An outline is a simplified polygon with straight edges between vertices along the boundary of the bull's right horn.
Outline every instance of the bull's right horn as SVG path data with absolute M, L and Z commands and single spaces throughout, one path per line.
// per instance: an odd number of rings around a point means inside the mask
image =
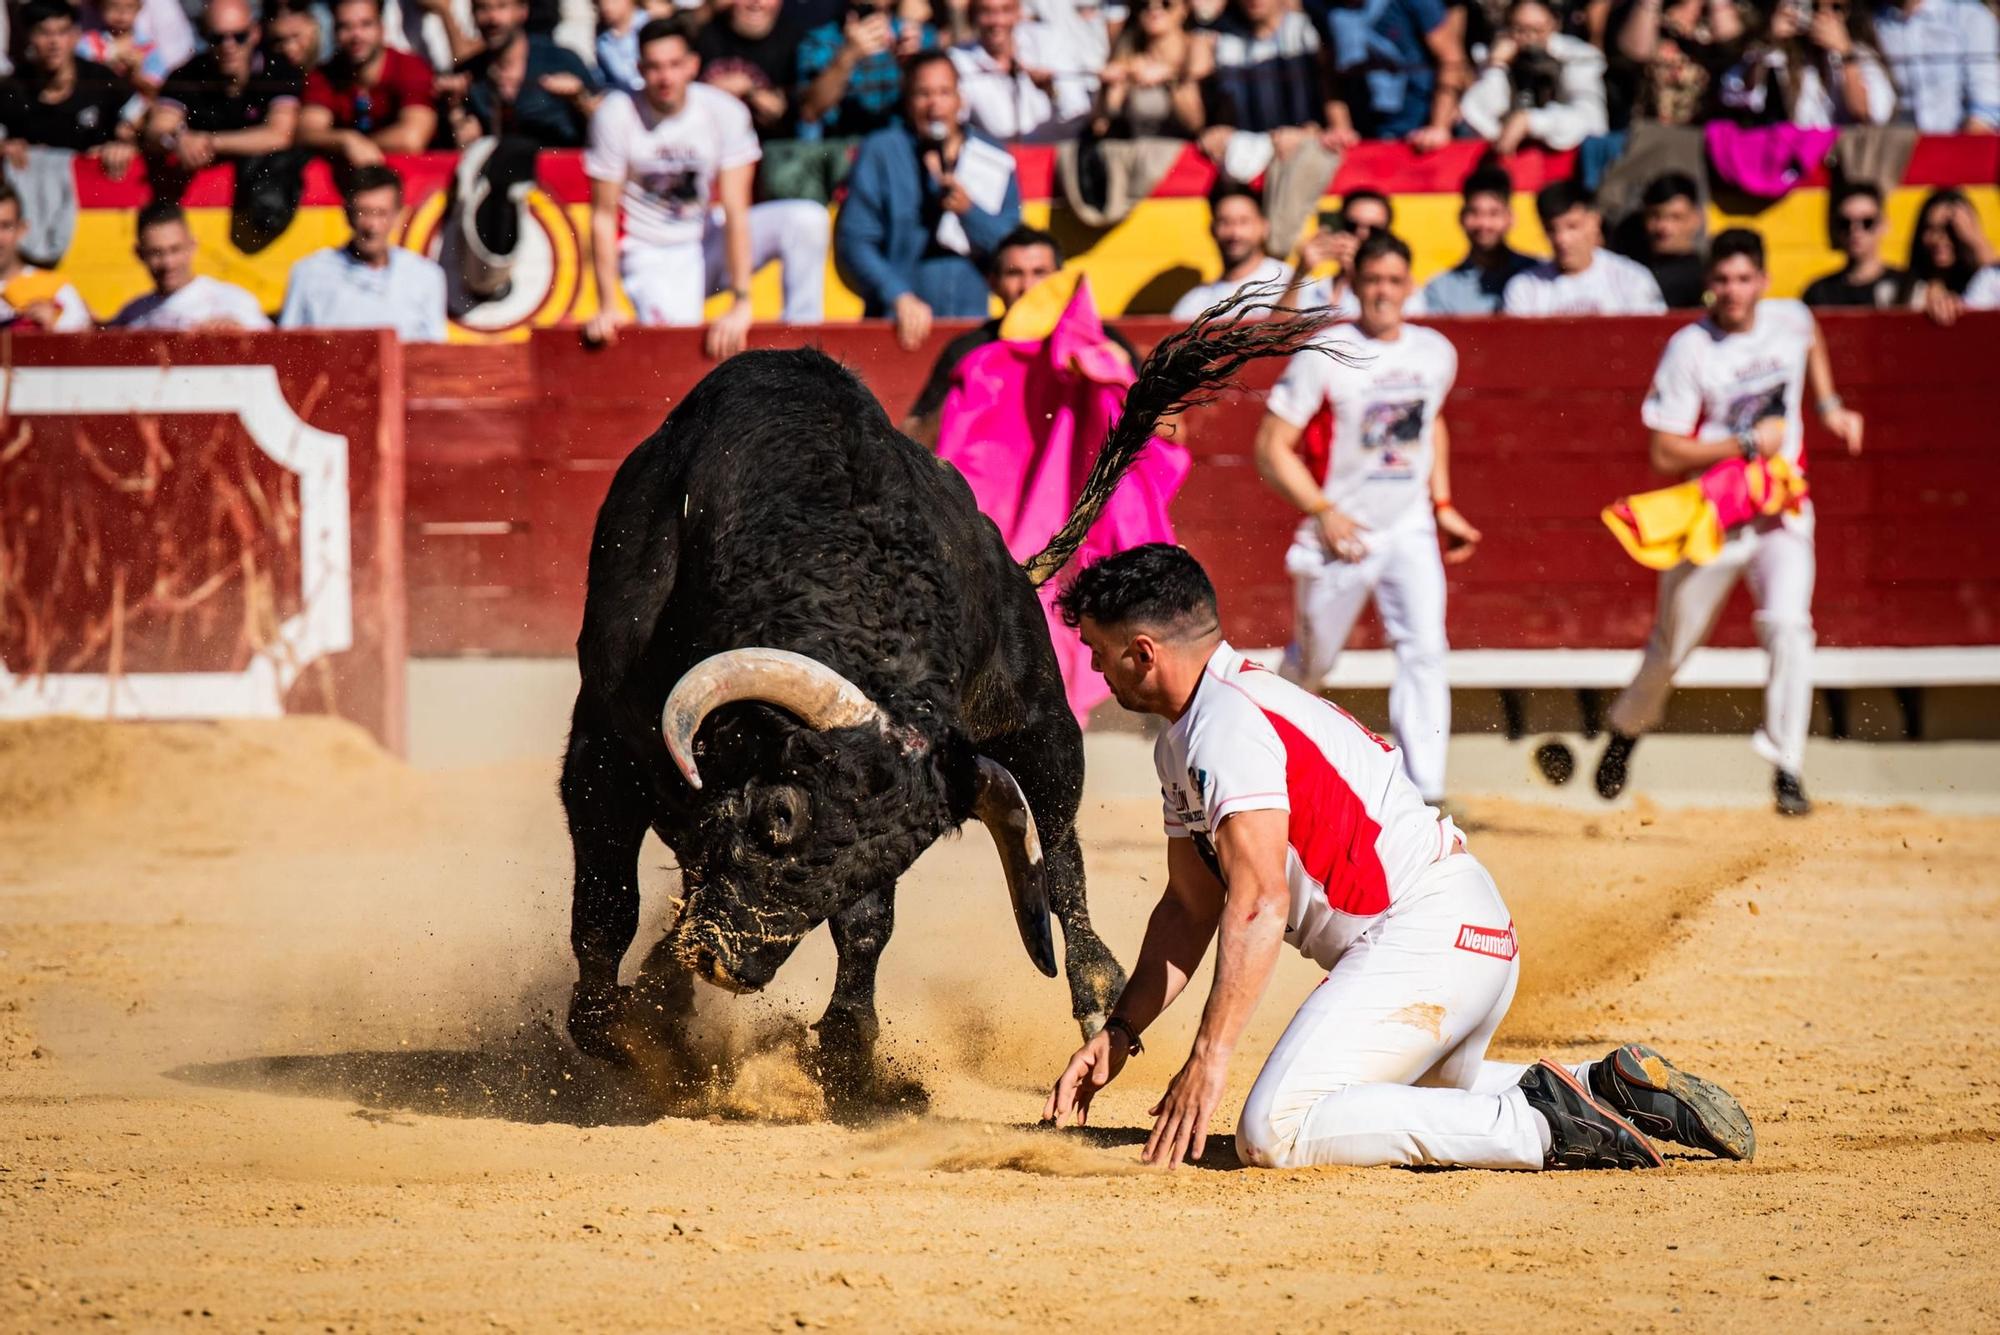
M 689 785 L 698 791 L 703 785 L 693 757 L 694 737 L 707 716 L 725 704 L 752 699 L 781 707 L 818 731 L 854 727 L 883 720 L 881 710 L 859 687 L 823 663 L 808 656 L 780 649 L 756 647 L 730 650 L 709 657 L 688 670 L 674 686 L 663 708 L 662 730 L 669 753 Z

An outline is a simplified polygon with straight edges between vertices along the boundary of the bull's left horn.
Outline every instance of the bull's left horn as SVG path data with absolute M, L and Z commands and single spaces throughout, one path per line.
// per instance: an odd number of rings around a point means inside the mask
M 703 786 L 693 757 L 694 737 L 707 715 L 726 704 L 753 699 L 783 708 L 817 731 L 859 726 L 882 720 L 880 708 L 855 684 L 817 659 L 785 650 L 758 647 L 730 650 L 711 656 L 692 667 L 677 681 L 663 707 L 662 730 L 669 753 L 691 787 L 698 790 Z
M 1000 854 L 1020 936 L 1034 965 L 1047 977 L 1057 976 L 1044 861 L 1035 820 L 1019 784 L 1008 769 L 983 755 L 977 759 L 977 785 L 973 811 L 991 833 Z

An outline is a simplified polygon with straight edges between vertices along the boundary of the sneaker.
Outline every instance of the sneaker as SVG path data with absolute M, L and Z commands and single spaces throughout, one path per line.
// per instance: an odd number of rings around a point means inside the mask
M 1552 1145 L 1545 1158 L 1546 1168 L 1642 1168 L 1663 1166 L 1664 1161 L 1643 1135 L 1616 1113 L 1598 1101 L 1567 1070 L 1545 1059 L 1528 1068 L 1519 1085 L 1531 1108 L 1542 1114 L 1551 1131 Z
M 1786 816 L 1802 816 L 1811 813 L 1812 805 L 1803 790 L 1802 781 L 1798 775 L 1781 769 L 1776 772 L 1774 787 L 1776 812 Z
M 1617 798 L 1622 792 L 1628 780 L 1630 759 L 1638 738 L 1613 732 L 1596 768 L 1595 784 L 1598 795 L 1608 801 Z
M 1750 1160 L 1757 1149 L 1753 1124 L 1737 1100 L 1719 1085 L 1680 1070 L 1650 1047 L 1639 1044 L 1625 1044 L 1591 1067 L 1589 1084 L 1598 1101 L 1618 1111 L 1647 1134 L 1734 1160 Z

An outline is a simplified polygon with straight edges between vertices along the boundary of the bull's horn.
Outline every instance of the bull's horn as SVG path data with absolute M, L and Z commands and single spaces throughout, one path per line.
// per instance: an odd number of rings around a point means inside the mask
M 973 811 L 991 833 L 1001 857 L 1019 934 L 1032 961 L 1045 976 L 1057 976 L 1044 861 L 1035 820 L 1019 784 L 1007 768 L 983 755 L 977 759 L 977 787 Z
M 663 707 L 662 730 L 670 755 L 691 787 L 698 790 L 703 786 L 693 757 L 694 737 L 707 716 L 722 706 L 736 701 L 757 700 L 781 707 L 818 731 L 859 726 L 882 719 L 880 708 L 856 685 L 818 660 L 790 651 L 759 647 L 730 650 L 709 657 L 688 670 L 674 686 Z

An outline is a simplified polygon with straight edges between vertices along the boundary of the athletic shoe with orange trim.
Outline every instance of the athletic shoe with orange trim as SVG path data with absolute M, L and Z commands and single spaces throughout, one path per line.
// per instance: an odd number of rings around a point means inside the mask
M 1553 1144 L 1545 1157 L 1546 1168 L 1643 1168 L 1663 1166 L 1663 1159 L 1642 1134 L 1611 1109 L 1598 1102 L 1570 1072 L 1545 1059 L 1528 1068 L 1519 1084 L 1530 1106 L 1542 1114 L 1550 1129 Z
M 1623 1045 L 1592 1066 L 1589 1074 L 1592 1093 L 1602 1103 L 1616 1110 L 1649 1135 L 1736 1161 L 1753 1158 L 1757 1144 L 1753 1124 L 1739 1102 L 1725 1089 L 1711 1081 L 1682 1071 L 1650 1047 L 1636 1043 Z

